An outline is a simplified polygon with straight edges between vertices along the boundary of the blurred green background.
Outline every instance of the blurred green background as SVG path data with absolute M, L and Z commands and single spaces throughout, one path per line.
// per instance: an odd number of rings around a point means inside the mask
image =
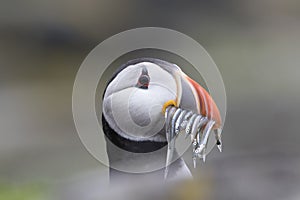
M 206 163 L 193 172 L 210 184 L 210 199 L 223 200 L 251 200 L 255 199 L 274 200 L 300 200 L 300 143 L 299 125 L 300 105 L 300 0 L 260 0 L 246 1 L 228 0 L 192 1 L 146 1 L 136 0 L 130 1 L 58 0 L 48 1 L 6 1 L 2 0 L 0 6 L 0 155 L 0 199 L 12 200 L 27 199 L 98 199 L 100 184 L 107 182 L 107 169 L 91 157 L 81 143 L 75 129 L 72 117 L 71 102 L 73 82 L 82 61 L 93 48 L 108 37 L 125 30 L 138 27 L 153 26 L 169 28 L 185 33 L 199 42 L 208 52 L 216 63 L 223 77 L 227 93 L 228 107 L 227 117 L 223 133 L 224 150 L 222 154 L 212 151 Z M 187 161 L 191 160 L 188 154 Z

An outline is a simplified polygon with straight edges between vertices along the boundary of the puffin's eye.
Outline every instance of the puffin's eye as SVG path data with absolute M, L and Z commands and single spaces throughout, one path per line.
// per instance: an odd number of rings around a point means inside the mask
M 146 68 L 143 68 L 142 70 L 142 74 L 140 76 L 138 80 L 137 87 L 143 89 L 148 89 L 149 84 L 150 80 L 150 78 L 148 74 L 148 72 Z
M 144 89 L 148 89 L 149 84 L 150 80 L 149 76 L 145 75 L 141 75 L 138 81 L 138 87 Z

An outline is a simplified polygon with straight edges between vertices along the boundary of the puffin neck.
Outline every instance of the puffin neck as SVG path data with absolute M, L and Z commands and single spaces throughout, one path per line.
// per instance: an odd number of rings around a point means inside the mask
M 102 115 L 102 121 L 103 131 L 106 137 L 106 139 L 109 139 L 109 141 L 121 149 L 129 152 L 136 153 L 148 153 L 156 151 L 166 146 L 167 146 L 167 142 L 147 141 L 136 141 L 130 140 L 121 136 L 118 134 L 110 127 L 103 114 Z

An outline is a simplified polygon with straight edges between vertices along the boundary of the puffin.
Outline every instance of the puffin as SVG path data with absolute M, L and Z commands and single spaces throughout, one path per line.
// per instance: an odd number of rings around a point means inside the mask
M 107 83 L 103 94 L 102 109 L 102 126 L 106 142 L 106 147 L 109 163 L 109 174 L 111 182 L 116 183 L 138 180 L 188 180 L 193 178 L 190 170 L 187 165 L 177 152 L 175 146 L 175 140 L 177 135 L 184 134 L 191 138 L 191 142 L 195 147 L 193 151 L 193 160 L 197 157 L 202 158 L 205 162 L 207 140 L 211 132 L 215 132 L 216 143 L 221 152 L 221 133 L 222 123 L 219 110 L 214 101 L 207 91 L 199 84 L 184 73 L 178 65 L 162 60 L 154 58 L 139 58 L 128 61 L 124 64 L 115 72 Z

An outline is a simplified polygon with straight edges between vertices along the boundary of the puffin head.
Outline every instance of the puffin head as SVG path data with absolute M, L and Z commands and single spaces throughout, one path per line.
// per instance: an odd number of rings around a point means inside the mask
M 166 142 L 165 129 L 165 111 L 168 106 L 173 106 L 185 110 L 189 110 L 202 115 L 215 122 L 212 129 L 220 129 L 222 124 L 219 111 L 215 103 L 207 91 L 196 82 L 189 77 L 176 65 L 162 60 L 150 58 L 137 59 L 132 60 L 123 65 L 120 70 L 116 73 L 108 84 L 103 97 L 103 116 L 111 129 L 119 136 L 130 141 L 142 142 L 146 141 L 159 142 Z

